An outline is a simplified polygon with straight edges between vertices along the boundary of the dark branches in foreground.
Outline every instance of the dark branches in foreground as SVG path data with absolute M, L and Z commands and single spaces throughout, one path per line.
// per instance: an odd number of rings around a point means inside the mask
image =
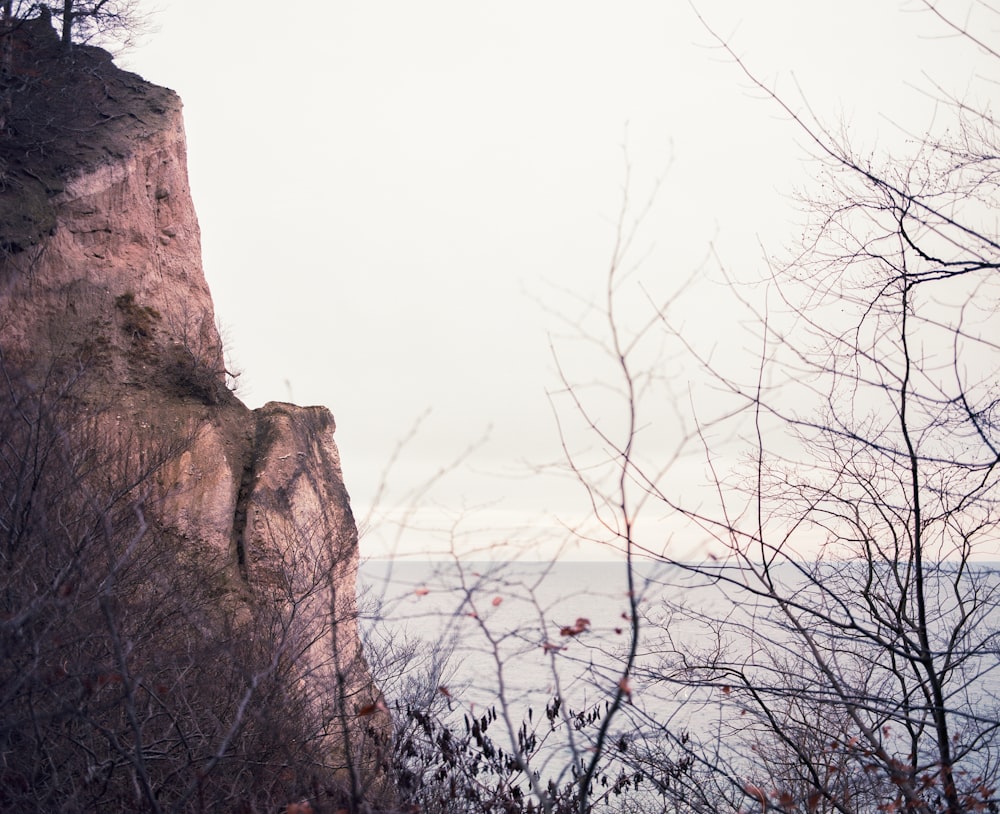
M 1000 250 L 995 227 L 999 200 L 997 123 L 987 106 L 934 91 L 951 120 L 946 131 L 929 132 L 906 156 L 864 157 L 809 110 L 777 95 L 717 36 L 717 45 L 805 136 L 816 160 L 819 195 L 800 199 L 809 223 L 802 249 L 786 262 L 771 261 L 762 302 L 731 290 L 745 312 L 748 334 L 733 341 L 758 348 L 756 370 L 730 370 L 692 344 L 679 326 L 675 294 L 652 308 L 655 319 L 626 322 L 609 298 L 602 349 L 619 363 L 619 427 L 651 427 L 666 407 L 642 390 L 660 364 L 630 364 L 642 344 L 671 347 L 697 364 L 715 402 L 694 384 L 685 399 L 691 407 L 672 446 L 627 432 L 618 444 L 604 402 L 592 401 L 588 386 L 564 374 L 559 414 L 564 429 L 572 419 L 604 454 L 603 465 L 580 465 L 566 442 L 571 468 L 587 490 L 599 519 L 624 506 L 605 485 L 635 492 L 624 524 L 607 525 L 609 543 L 671 568 L 661 608 L 646 610 L 642 630 L 645 646 L 631 671 L 632 691 L 668 710 L 677 693 L 714 715 L 681 746 L 694 765 L 671 789 L 671 811 L 900 812 L 963 814 L 1000 808 L 1000 575 L 986 558 L 997 555 L 1000 374 Z M 709 488 L 694 501 L 671 474 L 669 465 L 697 451 L 710 475 Z M 995 60 L 984 31 L 955 21 L 929 1 L 925 9 Z M 642 520 L 644 512 L 703 541 L 700 559 Z M 668 722 L 652 714 L 642 724 L 676 747 Z M 620 337 L 631 330 L 627 354 Z
M 84 393 L 91 372 L 85 364 L 55 365 L 43 376 L 25 376 L 0 353 L 0 710 L 0 810 L 14 811 L 272 812 L 299 798 L 315 801 L 301 811 L 323 811 L 334 805 L 356 811 L 356 798 L 375 799 L 381 794 L 366 767 L 345 758 L 350 778 L 330 750 L 337 724 L 347 714 L 352 722 L 344 755 L 361 754 L 358 742 L 380 736 L 351 697 L 327 712 L 305 691 L 300 664 L 318 636 L 329 636 L 331 622 L 319 600 L 328 595 L 323 560 L 312 552 L 307 573 L 320 573 L 312 583 L 298 579 L 307 569 L 288 562 L 289 582 L 283 595 L 250 597 L 227 553 L 199 550 L 156 519 L 163 511 L 162 473 L 190 449 L 193 438 L 130 430 Z M 316 667 L 338 677 L 354 665 L 323 664 Z M 332 677 L 323 690 L 333 700 L 338 689 Z M 333 625 L 354 623 L 340 614 Z
M 633 220 L 626 195 L 603 297 L 580 320 L 566 319 L 575 338 L 553 343 L 561 388 L 550 394 L 569 473 L 584 489 L 591 517 L 572 532 L 618 554 L 629 600 L 627 642 L 593 654 L 583 671 L 602 702 L 600 716 L 579 729 L 560 729 L 564 772 L 553 786 L 533 772 L 536 729 L 513 726 L 506 704 L 480 718 L 466 715 L 464 728 L 408 707 L 402 745 L 415 798 L 441 810 L 590 811 L 609 800 L 597 787 L 619 767 L 633 793 L 610 804 L 614 811 L 726 812 L 963 814 L 1000 811 L 1000 577 L 998 573 L 1000 426 L 1000 243 L 996 235 L 1000 144 L 989 98 L 957 98 L 933 85 L 928 98 L 950 122 L 886 156 L 864 154 L 812 112 L 807 99 L 796 105 L 760 81 L 720 36 L 717 45 L 805 138 L 816 166 L 815 192 L 800 196 L 807 229 L 790 259 L 770 259 L 756 296 L 722 268 L 745 332 L 703 349 L 684 330 L 684 299 L 696 279 L 646 279 L 631 255 L 645 209 Z M 986 27 L 949 15 L 939 3 L 924 2 L 925 13 L 999 65 Z M 480 613 L 476 615 L 501 677 L 510 672 L 499 634 Z M 507 731 L 508 750 L 493 742 L 496 722 Z M 554 684 L 574 664 L 553 660 Z M 523 631 L 505 634 L 537 648 Z

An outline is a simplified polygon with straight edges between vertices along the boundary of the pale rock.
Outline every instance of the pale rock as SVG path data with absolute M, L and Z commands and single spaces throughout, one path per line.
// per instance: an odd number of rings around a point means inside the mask
M 189 189 L 181 102 L 173 93 L 123 73 L 134 86 L 139 114 L 108 129 L 109 155 L 82 158 L 43 204 L 33 191 L 31 215 L 0 241 L 9 248 L 0 259 L 0 349 L 6 369 L 16 369 L 41 390 L 79 370 L 86 371 L 82 392 L 75 395 L 108 444 L 137 459 L 160 455 L 156 491 L 147 504 L 165 540 L 175 541 L 192 560 L 229 573 L 229 606 L 238 619 L 251 616 L 262 597 L 301 604 L 300 616 L 312 643 L 302 655 L 301 681 L 329 725 L 331 755 L 343 752 L 343 729 L 332 724 L 338 715 L 356 719 L 356 710 L 379 699 L 362 655 L 356 623 L 357 533 L 334 439 L 334 418 L 326 408 L 273 403 L 251 412 L 227 389 L 223 352 L 211 296 L 202 268 L 199 227 Z

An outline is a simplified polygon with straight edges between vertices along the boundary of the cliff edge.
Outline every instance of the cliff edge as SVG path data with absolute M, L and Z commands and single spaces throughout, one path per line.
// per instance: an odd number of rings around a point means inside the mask
M 252 798 L 273 806 L 295 798 L 359 800 L 371 793 L 389 723 L 361 652 L 356 622 L 357 534 L 328 409 L 276 403 L 251 411 L 230 392 L 211 296 L 202 270 L 199 228 L 188 185 L 181 102 L 175 94 L 116 68 L 105 51 L 88 47 L 61 48 L 47 21 L 38 18 L 2 33 L 5 60 L 3 132 L 0 137 L 0 395 L 2 576 L 0 699 L 0 807 L 175 810 Z M 40 734 L 25 735 L 28 720 Z

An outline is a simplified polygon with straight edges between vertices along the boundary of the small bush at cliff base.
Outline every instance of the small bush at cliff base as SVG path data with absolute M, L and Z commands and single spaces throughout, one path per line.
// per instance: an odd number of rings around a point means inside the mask
M 291 623 L 297 607 L 257 601 L 234 592 L 227 552 L 191 557 L 184 539 L 159 527 L 153 517 L 160 473 L 187 450 L 189 439 L 179 438 L 139 447 L 120 421 L 100 421 L 101 407 L 92 403 L 81 412 L 79 394 L 86 389 L 87 370 L 66 381 L 53 372 L 41 393 L 0 357 L 0 494 L 0 811 L 273 812 L 290 800 L 337 794 L 341 784 L 319 748 L 321 741 L 296 677 L 294 655 L 303 648 Z
M 547 704 L 544 719 L 530 712 L 517 730 L 517 745 L 505 749 L 506 731 L 496 741 L 490 731 L 495 726 L 502 728 L 495 706 L 475 714 L 469 709 L 458 718 L 457 706 L 450 712 L 420 708 L 400 701 L 394 708 L 397 731 L 390 776 L 394 778 L 401 801 L 422 811 L 457 814 L 473 811 L 484 814 L 532 814 L 545 811 L 555 814 L 578 814 L 607 805 L 613 810 L 660 810 L 658 787 L 644 771 L 630 768 L 609 755 L 587 789 L 581 788 L 585 761 L 572 758 L 562 737 L 567 726 L 572 726 L 578 738 L 587 742 L 589 729 L 595 729 L 608 709 L 606 702 L 579 712 L 561 710 L 561 699 L 555 697 Z M 690 771 L 690 760 L 672 763 L 664 753 L 660 762 L 661 783 Z M 545 764 L 564 779 L 540 777 L 531 767 Z M 565 752 L 567 764 L 557 756 Z

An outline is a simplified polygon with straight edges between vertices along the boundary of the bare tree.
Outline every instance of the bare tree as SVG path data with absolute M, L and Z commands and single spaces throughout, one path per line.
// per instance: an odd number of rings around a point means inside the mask
M 410 592 L 410 600 L 430 592 L 438 610 L 425 609 L 419 623 L 444 625 L 443 650 L 427 661 L 429 643 L 405 641 L 394 649 L 389 642 L 370 643 L 375 653 L 396 655 L 405 680 L 386 684 L 396 729 L 389 770 L 402 803 L 420 806 L 420 810 L 459 814 L 471 810 L 500 814 L 539 812 L 570 814 L 603 806 L 638 811 L 657 796 L 644 773 L 616 759 L 629 737 L 615 725 L 620 716 L 612 705 L 618 666 L 612 658 L 588 676 L 601 653 L 589 646 L 587 619 L 569 620 L 562 633 L 552 630 L 551 607 L 533 592 L 549 577 L 535 568 L 533 576 L 519 575 L 511 563 L 473 564 L 460 561 L 442 564 L 429 589 L 424 582 Z M 539 660 L 545 665 L 551 692 L 539 688 Z M 473 675 L 455 665 L 471 659 L 478 665 Z M 513 605 L 517 625 L 497 609 Z
M 51 0 L 45 3 L 34 0 L 5 0 L 0 7 L 0 19 L 3 23 L 5 34 L 17 24 L 30 19 L 37 19 L 46 25 L 51 25 L 54 19 L 59 27 L 59 37 L 64 47 L 68 49 L 75 43 L 129 48 L 137 37 L 148 31 L 150 12 L 143 9 L 142 0 Z M 8 36 L 4 41 L 5 51 L 9 49 L 10 40 Z
M 26 376 L 0 354 L 0 732 L 0 809 L 17 810 L 272 811 L 296 799 L 345 803 L 352 810 L 382 794 L 372 745 L 380 736 L 380 721 L 364 708 L 372 702 L 355 675 L 365 667 L 337 641 L 353 632 L 353 600 L 331 591 L 344 578 L 333 550 L 302 527 L 283 531 L 303 537 L 271 586 L 247 587 L 229 553 L 198 550 L 161 523 L 162 472 L 190 447 L 191 438 L 123 431 L 87 390 L 90 367 L 66 360 Z
M 771 263 L 764 301 L 741 298 L 751 332 L 736 342 L 756 348 L 757 366 L 748 374 L 691 343 L 680 324 L 674 293 L 648 308 L 646 320 L 627 321 L 618 305 L 629 270 L 616 258 L 608 281 L 602 346 L 616 373 L 621 407 L 617 422 L 565 368 L 559 412 L 571 468 L 583 483 L 607 542 L 633 558 L 641 556 L 671 566 L 673 597 L 639 629 L 647 645 L 622 665 L 634 692 L 648 696 L 645 732 L 682 747 L 696 767 L 669 791 L 677 811 L 869 811 L 960 812 L 996 810 L 1000 802 L 1000 707 L 996 685 L 1000 662 L 1000 580 L 984 557 L 997 554 L 998 524 L 998 282 L 1000 247 L 995 236 L 997 125 L 986 104 L 933 90 L 938 105 L 951 112 L 950 130 L 928 132 L 908 158 L 860 156 L 842 136 L 777 96 L 751 74 L 720 37 L 719 45 L 804 133 L 816 156 L 821 194 L 802 199 L 812 220 L 801 251 L 790 261 Z M 693 406 L 670 441 L 644 440 L 665 410 L 650 387 L 664 369 L 649 363 L 649 346 L 669 346 L 699 365 L 715 392 L 715 407 L 693 390 L 683 399 Z M 683 743 L 658 713 L 679 690 L 715 716 Z M 711 488 L 690 502 L 669 475 L 672 463 L 699 451 Z M 928 1 L 925 10 L 995 57 L 983 33 L 953 21 Z M 567 429 L 576 420 L 589 435 L 601 461 L 580 458 Z M 699 540 L 704 557 L 694 560 L 662 531 L 665 522 L 676 536 Z
M 144 32 L 149 15 L 141 9 L 141 0 L 61 0 L 56 3 L 43 3 L 38 5 L 49 10 L 54 18 L 60 22 L 61 40 L 65 47 L 69 47 L 74 43 L 92 43 L 101 44 L 116 43 L 127 48 L 137 34 Z

